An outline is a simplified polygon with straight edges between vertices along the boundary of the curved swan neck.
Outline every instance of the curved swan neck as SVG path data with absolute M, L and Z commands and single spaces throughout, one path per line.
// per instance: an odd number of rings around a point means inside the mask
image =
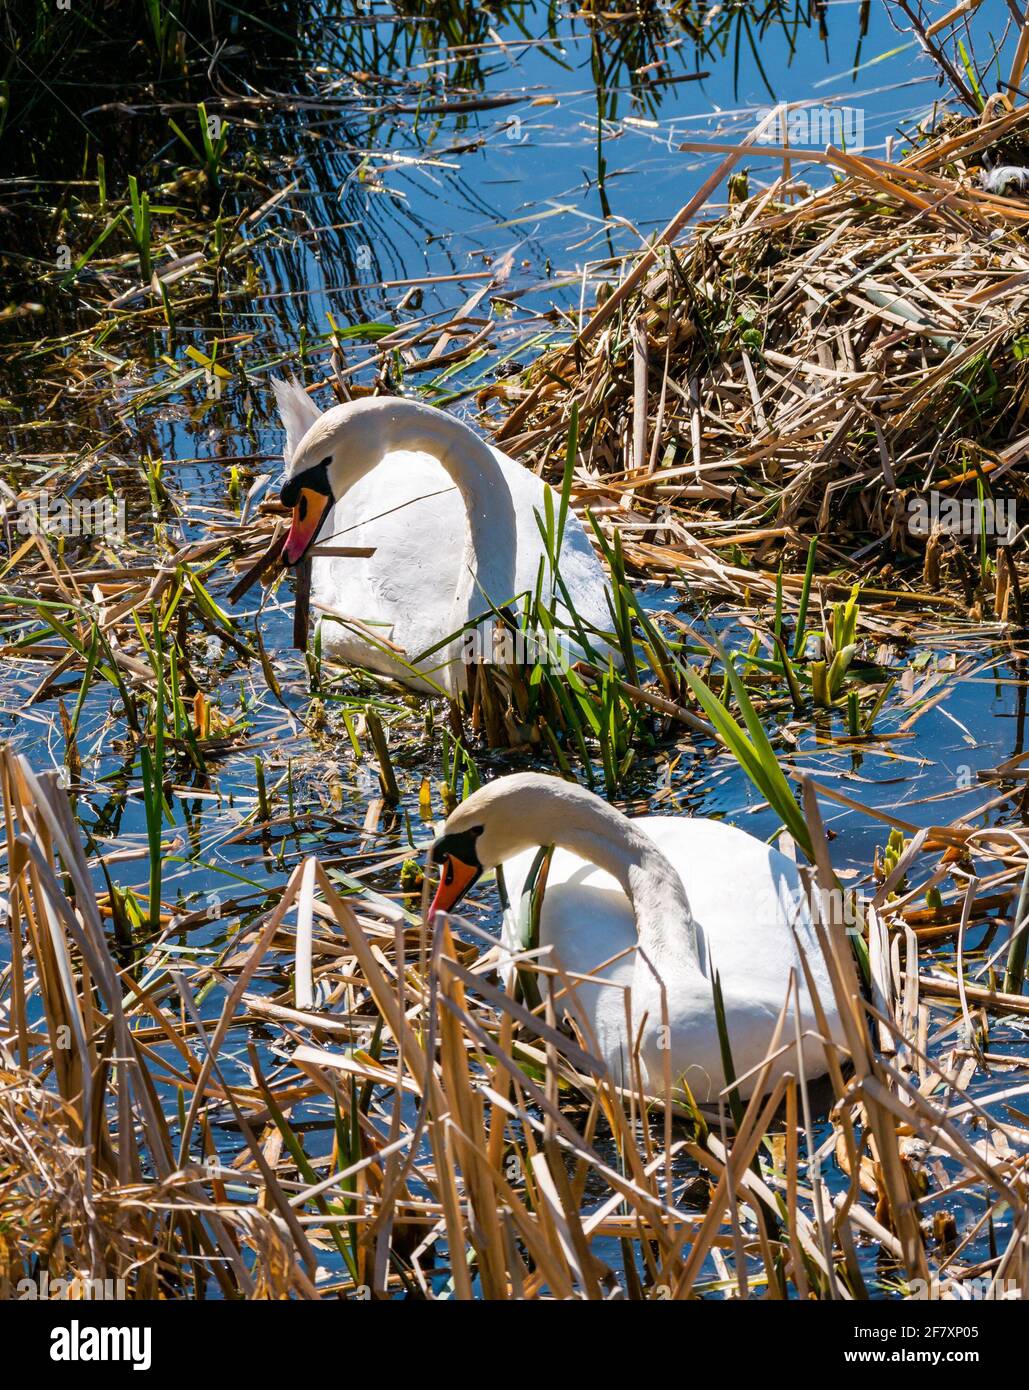
M 463 556 L 454 602 L 455 631 L 495 606 L 502 607 L 515 595 L 518 528 L 514 503 L 504 470 L 494 452 L 472 428 L 442 410 L 400 397 L 366 398 L 333 407 L 309 422 L 309 403 L 298 390 L 279 383 L 276 391 L 287 432 L 287 479 L 299 476 L 308 469 L 326 463 L 334 500 L 341 503 L 352 486 L 375 469 L 385 456 L 396 452 L 426 453 L 437 461 L 455 484 L 465 504 L 468 525 L 463 535 Z M 306 424 L 301 440 L 291 450 L 291 442 Z M 455 538 L 442 535 L 439 540 L 444 547 Z
M 428 453 L 440 463 L 460 492 L 465 503 L 468 521 L 461 580 L 455 598 L 455 618 L 457 627 L 488 609 L 490 603 L 501 607 L 513 597 L 515 582 L 514 543 L 517 527 L 513 500 L 504 474 L 492 450 L 474 430 L 447 413 L 417 402 L 395 399 L 383 413 L 380 453 L 399 449 Z
M 554 842 L 607 871 L 619 882 L 633 909 L 640 948 L 657 969 L 672 963 L 699 969 L 695 922 L 681 877 L 652 840 L 616 811 L 609 817 L 597 813 L 590 805 L 588 814 L 554 828 Z
M 449 414 L 420 403 L 399 398 L 390 398 L 382 414 L 381 438 L 387 451 L 403 449 L 428 453 L 437 459 L 448 473 L 472 510 L 479 512 L 488 505 L 494 488 L 498 482 L 503 482 L 503 474 L 491 449 L 473 429 Z
M 651 966 L 666 970 L 676 967 L 700 970 L 696 925 L 682 880 L 670 861 L 643 829 L 591 792 L 557 777 L 525 772 L 501 778 L 472 794 L 447 821 L 448 833 L 478 828 L 483 865 L 497 864 L 528 848 L 553 843 L 612 875 L 624 890 L 634 912 L 639 943 Z

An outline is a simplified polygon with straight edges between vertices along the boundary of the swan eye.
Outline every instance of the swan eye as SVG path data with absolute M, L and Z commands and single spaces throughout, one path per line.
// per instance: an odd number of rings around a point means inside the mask
M 482 866 L 478 857 L 475 842 L 483 832 L 484 826 L 478 826 L 465 831 L 453 832 L 440 836 L 433 844 L 429 852 L 430 862 L 440 867 L 441 874 L 457 873 L 459 877 L 464 869 L 473 869 L 480 873 Z M 451 861 L 460 867 L 455 870 Z
M 332 463 L 332 456 L 328 456 L 317 464 L 305 469 L 288 480 L 280 491 L 280 500 L 286 506 L 291 508 L 295 506 L 304 490 L 310 491 L 325 497 L 333 499 L 333 492 L 328 476 L 328 470 Z

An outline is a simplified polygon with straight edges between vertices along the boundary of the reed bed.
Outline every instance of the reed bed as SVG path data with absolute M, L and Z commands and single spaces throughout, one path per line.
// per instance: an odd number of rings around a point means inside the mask
M 1026 500 L 1023 464 L 1029 445 L 1023 423 L 1028 206 L 1017 192 L 1002 197 L 981 185 L 982 160 L 1022 166 L 1029 158 L 1029 113 L 993 102 L 979 119 L 951 117 L 889 160 L 829 147 L 825 153 L 794 152 L 785 143 L 681 146 L 724 153 L 719 170 L 619 280 L 595 285 L 596 305 L 568 318 L 569 338 L 541 355 L 520 381 L 491 388 L 487 398 L 506 402 L 496 433 L 505 448 L 542 469 L 559 466 L 574 403 L 578 420 L 577 490 L 620 524 L 626 558 L 646 574 L 680 575 L 697 590 L 738 597 L 749 583 L 766 586 L 781 558 L 790 584 L 798 584 L 811 535 L 821 535 L 834 570 L 893 578 L 930 606 L 946 579 L 989 612 L 994 595 L 980 593 L 980 575 L 941 525 L 910 526 L 914 499 Z M 748 195 L 748 176 L 736 166 L 752 155 L 783 161 L 782 177 Z M 734 200 L 728 210 L 682 232 L 727 175 Z M 828 166 L 834 182 L 817 192 L 801 182 L 801 163 Z M 996 599 L 1005 610 L 1010 586 L 1006 573 Z
M 903 848 L 866 910 L 873 988 L 864 998 L 843 921 L 827 910 L 820 931 L 846 1027 L 847 1045 L 827 1048 L 828 1098 L 794 1072 L 731 1119 L 729 1100 L 703 1115 L 680 1089 L 657 1097 L 619 1088 L 564 1021 L 560 996 L 576 988 L 556 963 L 527 950 L 521 969 L 551 978 L 549 1001 L 532 1010 L 497 989 L 495 945 L 443 926 L 429 938 L 420 914 L 344 895 L 315 857 L 300 861 L 278 899 L 234 933 L 218 964 L 191 969 L 153 944 L 128 966 L 114 957 L 65 791 L 8 751 L 1 756 L 12 961 L 4 972 L 0 1147 L 0 1280 L 7 1292 L 46 1269 L 53 1278 L 122 1281 L 126 1296 L 361 1298 L 642 1299 L 725 1297 L 864 1299 L 879 1291 L 964 1297 L 973 1279 L 984 1297 L 1023 1297 L 1029 1256 L 1026 1123 L 989 1037 L 992 1026 L 1029 1013 L 1026 1000 L 920 970 L 917 937 L 892 889 L 922 864 L 934 837 L 924 832 Z M 997 860 L 992 892 L 1015 893 L 1029 862 L 1016 831 L 967 837 L 967 853 Z M 836 879 L 823 849 L 810 869 L 811 903 L 832 904 Z M 950 1203 L 974 1190 L 978 1220 L 958 1230 Z M 825 843 L 811 787 L 802 802 L 813 845 Z M 252 1040 L 255 1027 L 274 1040 L 270 1071 Z M 216 1020 L 202 1019 L 197 1000 L 214 990 L 220 1002 Z M 992 1254 L 970 1258 L 968 1248 L 988 1225 Z M 836 1164 L 848 1179 L 832 1197 L 823 1175 Z M 942 929 L 962 932 L 975 906 L 969 891 L 960 918 Z M 318 1114 L 330 1138 L 312 1146 L 309 1119 Z M 781 1025 L 770 1057 L 796 1042 Z

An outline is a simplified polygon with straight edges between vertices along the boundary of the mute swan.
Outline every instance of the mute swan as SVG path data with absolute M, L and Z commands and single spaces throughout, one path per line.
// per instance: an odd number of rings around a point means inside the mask
M 544 515 L 544 496 L 550 490 L 557 518 L 560 501 L 540 478 L 484 442 L 470 427 L 439 409 L 398 397 L 365 398 L 320 412 L 296 383 L 272 382 L 286 435 L 283 502 L 294 510 L 283 554 L 295 565 L 315 542 L 375 547 L 370 558 L 313 556 L 311 578 L 312 606 L 338 620 L 323 623 L 323 649 L 335 658 L 382 672 L 416 689 L 454 694 L 465 687 L 467 638 L 432 651 L 469 623 L 535 588 L 545 549 L 534 514 Z M 568 515 L 558 567 L 576 612 L 588 626 L 608 630 L 607 581 L 579 520 Z M 553 608 L 562 623 L 571 621 L 560 599 Z M 596 650 L 606 656 L 607 645 L 597 641 Z M 569 644 L 575 660 L 582 651 Z
M 502 865 L 512 904 L 518 901 L 537 847 L 556 844 L 543 901 L 539 945 L 551 947 L 566 971 L 613 982 L 605 985 L 578 984 L 575 1004 L 562 1003 L 579 1019 L 589 1049 L 595 1047 L 617 1081 L 627 1080 L 625 986 L 630 987 L 633 1037 L 639 1036 L 644 1088 L 653 1095 L 664 1091 L 663 1044 L 670 1051 L 672 1087 L 684 1076 L 697 1102 L 712 1102 L 725 1082 L 712 996 L 713 968 L 719 972 L 734 1068 L 740 1078 L 765 1059 L 787 991 L 790 967 L 796 966 L 803 1030 L 817 1026 L 790 924 L 803 948 L 833 1040 L 843 1041 L 841 1022 L 796 867 L 787 857 L 737 828 L 712 819 L 651 816 L 630 820 L 594 794 L 554 776 L 523 773 L 502 777 L 476 791 L 451 814 L 429 854 L 442 876 L 429 915 L 452 910 L 486 868 Z M 803 1037 L 803 1070 L 810 1079 L 826 1072 L 824 1049 L 817 1037 Z M 795 1047 L 789 1045 L 771 1072 L 773 1081 L 786 1069 L 799 1073 Z M 780 1043 L 793 1044 L 796 1037 L 792 1007 Z M 519 949 L 506 921 L 503 944 L 507 951 Z M 668 1033 L 662 1027 L 661 985 L 667 997 Z M 750 1095 L 753 1079 L 740 1081 L 740 1095 Z M 602 970 L 596 968 L 628 948 L 628 954 Z

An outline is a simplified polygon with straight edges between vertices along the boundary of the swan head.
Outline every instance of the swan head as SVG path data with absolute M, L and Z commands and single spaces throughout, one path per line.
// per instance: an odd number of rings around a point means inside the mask
M 596 812 L 592 804 L 605 805 L 591 793 L 556 776 L 523 772 L 502 777 L 475 791 L 449 815 L 442 833 L 431 846 L 428 859 L 440 869 L 440 882 L 429 912 L 430 926 L 437 912 L 453 910 L 486 869 L 495 868 L 523 850 L 565 839 L 571 823 Z
M 398 411 L 395 398 L 370 398 L 343 403 L 321 413 L 296 381 L 287 383 L 273 379 L 272 384 L 286 436 L 284 455 L 286 472 L 279 498 L 292 512 L 290 529 L 282 552 L 287 564 L 296 565 L 312 547 L 335 504 L 359 478 L 379 461 L 388 446 L 388 436 Z

